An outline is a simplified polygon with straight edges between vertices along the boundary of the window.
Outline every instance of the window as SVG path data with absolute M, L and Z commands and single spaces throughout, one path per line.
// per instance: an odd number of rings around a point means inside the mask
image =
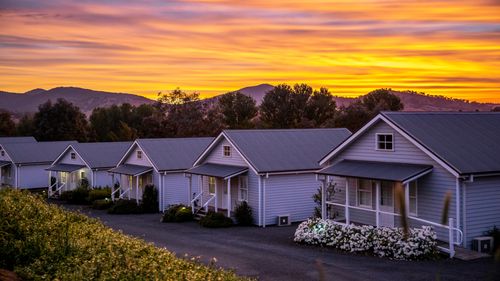
M 409 183 L 409 214 L 412 215 L 417 216 L 417 181 L 413 181 Z
M 208 182 L 209 189 L 209 193 L 211 194 L 215 194 L 215 192 L 216 178 L 214 177 L 209 177 L 209 184 Z
M 248 177 L 246 176 L 240 176 L 239 179 L 239 201 L 247 201 L 248 199 Z
M 226 157 L 231 157 L 231 147 L 227 145 L 224 145 L 223 148 L 223 156 Z
M 357 205 L 361 207 L 372 208 L 372 181 L 368 180 L 361 180 L 361 178 L 358 182 L 357 195 Z
M 393 135 L 391 134 L 376 134 L 376 148 L 377 150 L 392 151 L 394 150 Z
M 75 158 L 76 160 L 76 153 L 72 152 L 71 154 L 70 152 L 70 158 L 74 160 Z
M 392 207 L 394 206 L 393 191 L 393 182 L 385 181 L 381 181 L 380 186 L 380 205 L 383 206 Z
M 85 178 L 86 178 L 86 176 L 85 171 L 81 171 L 81 174 L 80 175 L 82 179 Z
M 138 159 L 142 159 L 142 151 L 141 150 L 137 150 L 137 157 Z

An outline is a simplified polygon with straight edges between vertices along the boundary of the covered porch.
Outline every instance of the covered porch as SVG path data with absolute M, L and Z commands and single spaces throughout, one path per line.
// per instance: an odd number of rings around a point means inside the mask
M 49 173 L 48 180 L 49 181 L 48 196 L 51 197 L 57 194 L 60 195 L 64 191 L 73 190 L 80 186 L 83 180 L 87 180 L 87 175 L 93 172 L 84 165 L 64 164 L 57 164 L 48 168 Z M 89 186 L 92 187 L 92 182 L 89 182 Z M 93 178 L 91 174 L 90 176 L 91 180 Z
M 0 187 L 5 186 L 13 186 L 12 178 L 13 176 L 12 168 L 13 166 L 11 161 L 0 161 Z
M 148 185 L 153 184 L 153 167 L 128 164 L 124 164 L 110 170 L 109 171 L 112 175 L 112 182 L 114 183 L 112 186 L 111 198 L 113 201 L 117 198 L 135 199 L 138 205 L 142 197 L 144 187 Z
M 203 209 L 207 212 L 210 208 L 216 212 L 223 211 L 229 218 L 239 202 L 248 201 L 248 176 L 247 178 L 248 167 L 235 166 L 209 163 L 207 163 L 188 169 L 185 173 L 189 180 L 188 190 L 190 197 L 190 205 L 194 214 Z M 199 184 L 198 185 L 198 190 L 193 190 L 192 185 L 193 175 L 198 175 Z
M 425 204 L 419 204 L 418 195 L 418 180 L 432 172 L 433 167 L 429 165 L 349 160 L 343 160 L 337 163 L 320 170 L 317 174 L 322 187 L 321 215 L 325 219 L 331 219 L 340 224 L 359 224 L 372 225 L 378 227 L 402 227 L 406 220 L 408 227 L 418 227 L 424 225 L 432 226 L 436 231 L 439 240 L 449 242 L 449 248 L 444 248 L 444 252 L 454 253 L 454 245 L 460 245 L 463 235 L 453 218 L 449 218 L 448 224 L 444 225 L 439 222 L 419 217 L 419 206 L 425 206 Z

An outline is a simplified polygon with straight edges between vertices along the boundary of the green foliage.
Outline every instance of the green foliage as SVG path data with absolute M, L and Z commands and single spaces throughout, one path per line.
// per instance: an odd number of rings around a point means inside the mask
M 494 246 L 492 250 L 493 252 L 500 251 L 500 229 L 495 226 L 493 226 L 493 228 L 489 230 L 484 233 L 486 236 L 490 236 L 493 237 L 494 241 Z
M 136 203 L 135 199 L 119 199 L 108 209 L 108 213 L 111 214 L 137 214 L 142 213 L 142 210 L 140 206 Z
M 33 122 L 33 116 L 29 114 L 24 114 L 18 122 L 16 128 L 17 135 L 22 136 L 34 135 L 33 134 L 34 130 L 35 130 Z
M 88 198 L 89 196 L 89 189 L 85 187 L 79 187 L 73 190 L 67 191 L 62 192 L 61 195 L 60 199 L 65 201 L 70 204 L 89 204 Z
M 165 212 L 162 218 L 162 222 L 182 222 L 189 221 L 193 220 L 193 216 L 191 208 L 182 204 L 177 204 L 179 205 L 173 205 L 168 208 Z
M 230 92 L 220 97 L 218 103 L 218 107 L 222 117 L 225 127 L 231 129 L 247 129 L 253 127 L 252 119 L 257 115 L 258 109 L 255 100 L 251 97 L 243 94 L 239 92 Z
M 108 187 L 104 188 L 100 188 L 94 189 L 89 191 L 88 197 L 88 201 L 91 202 L 95 202 L 93 201 L 98 200 L 108 198 L 108 200 L 111 196 L 111 189 Z
M 196 259 L 181 259 L 164 249 L 155 246 L 140 239 L 128 236 L 104 226 L 99 220 L 90 218 L 80 214 L 69 212 L 58 206 L 46 204 L 43 198 L 22 191 L 8 189 L 0 191 L 0 268 L 13 270 L 24 280 L 192 280 L 242 280 L 233 273 L 221 270 L 220 268 L 204 266 L 198 263 Z
M 58 99 L 56 103 L 52 104 L 50 100 L 39 106 L 38 112 L 34 115 L 33 124 L 34 129 L 33 134 L 38 141 L 56 141 L 69 140 L 88 141 L 88 125 L 86 117 L 80 110 L 78 107 L 63 99 Z
M 158 191 L 154 185 L 149 185 L 145 186 L 144 191 L 142 196 L 141 207 L 144 213 L 155 213 L 159 212 Z
M 10 113 L 2 111 L 0 111 L 0 136 L 11 136 L 15 134 L 15 125 L 14 121 L 13 121 Z
M 233 222 L 231 218 L 226 217 L 224 214 L 216 212 L 210 211 L 206 214 L 206 216 L 201 218 L 199 222 L 201 226 L 209 228 L 221 228 L 228 227 L 232 226 Z
M 235 211 L 235 215 L 236 221 L 239 225 L 248 226 L 253 225 L 254 219 L 253 221 L 252 211 L 251 207 L 248 205 L 246 201 L 242 202 L 236 206 Z
M 113 202 L 108 198 L 104 199 L 99 199 L 92 201 L 92 208 L 95 209 L 102 210 L 109 209 L 112 205 L 113 207 Z

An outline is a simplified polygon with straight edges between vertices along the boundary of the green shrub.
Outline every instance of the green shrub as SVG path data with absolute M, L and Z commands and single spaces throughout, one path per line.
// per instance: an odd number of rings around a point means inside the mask
M 105 188 L 95 189 L 89 191 L 88 197 L 88 201 L 91 202 L 95 202 L 93 201 L 103 199 L 107 198 L 110 198 L 111 196 L 111 189 L 108 187 Z
M 107 199 L 102 199 L 94 200 L 92 204 L 92 208 L 94 209 L 101 210 L 109 209 L 112 205 L 113 207 L 113 203 L 110 199 L 106 198 Z
M 149 185 L 145 186 L 144 191 L 142 197 L 141 206 L 142 210 L 146 213 L 158 213 L 159 211 L 158 192 L 154 185 Z
M 232 219 L 227 217 L 223 214 L 217 212 L 209 211 L 206 215 L 205 217 L 201 218 L 199 222 L 201 226 L 209 228 L 215 228 L 230 227 L 233 223 Z
M 79 187 L 77 188 L 69 191 L 65 191 L 61 193 L 60 199 L 65 201 L 70 204 L 89 204 L 88 198 L 89 194 L 89 189 L 84 187 Z
M 489 230 L 484 233 L 486 236 L 490 236 L 493 237 L 494 242 L 494 246 L 493 247 L 492 252 L 500 251 L 500 229 L 499 229 L 495 226 L 493 226 L 493 228 Z
M 45 203 L 45 199 L 23 191 L 6 189 L 0 191 L 0 268 L 14 271 L 23 280 L 187 280 L 242 280 L 233 273 L 224 271 L 219 268 L 201 265 L 194 259 L 190 260 L 178 258 L 173 254 L 162 248 L 158 248 L 154 245 L 110 229 L 98 220 L 80 214 L 67 211 L 57 205 Z
M 113 214 L 135 214 L 142 213 L 142 211 L 141 207 L 137 204 L 135 199 L 129 199 L 131 200 L 125 199 L 119 199 L 119 200 L 115 202 L 115 204 L 108 209 L 108 213 Z
M 164 222 L 181 222 L 193 220 L 193 215 L 190 207 L 186 206 L 182 204 L 177 204 L 179 205 L 172 205 L 165 211 L 161 221 Z
M 235 211 L 235 217 L 238 224 L 246 226 L 253 225 L 254 219 L 253 221 L 252 211 L 251 207 L 248 205 L 246 201 L 243 201 L 242 203 L 236 206 Z

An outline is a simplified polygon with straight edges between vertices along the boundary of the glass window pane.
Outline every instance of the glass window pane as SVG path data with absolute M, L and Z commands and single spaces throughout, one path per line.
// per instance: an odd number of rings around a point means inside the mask
M 417 202 L 416 198 L 410 198 L 410 201 L 409 210 L 411 214 L 416 214 L 417 208 Z

